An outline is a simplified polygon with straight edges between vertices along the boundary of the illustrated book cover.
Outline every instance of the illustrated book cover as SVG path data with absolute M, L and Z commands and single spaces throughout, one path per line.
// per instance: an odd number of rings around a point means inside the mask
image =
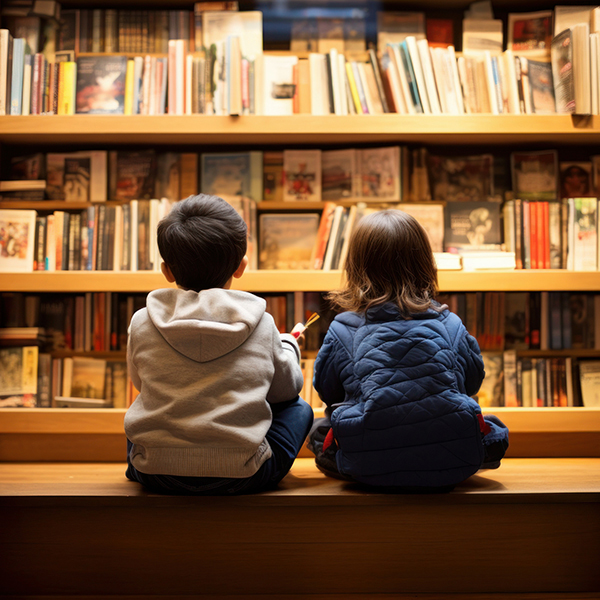
M 96 57 L 77 57 L 77 77 L 76 114 L 124 114 L 125 85 L 127 66 L 127 56 L 98 56 Z

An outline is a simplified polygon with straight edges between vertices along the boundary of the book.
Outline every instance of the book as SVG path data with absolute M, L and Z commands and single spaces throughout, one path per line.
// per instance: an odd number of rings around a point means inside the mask
M 407 36 L 412 36 L 418 39 L 424 39 L 426 34 L 425 21 L 425 13 L 418 11 L 387 11 L 383 12 L 377 12 L 377 48 L 381 50 L 385 48 L 387 44 L 395 44 L 403 42 Z
M 260 237 L 258 265 L 260 269 L 293 269 L 302 270 L 312 268 L 311 261 L 312 252 L 316 242 L 320 218 L 319 213 L 291 214 L 266 213 L 259 216 Z
M 64 166 L 64 197 L 65 201 L 88 202 L 90 198 L 90 181 L 91 161 L 89 157 L 77 156 L 65 157 Z
M 0 348 L 0 408 L 27 407 L 36 407 L 38 369 L 38 357 L 39 351 L 38 346 L 23 346 L 17 347 Z
M 284 164 L 284 201 L 321 201 L 321 150 L 284 150 L 283 156 Z
M 600 407 L 600 361 L 580 360 L 578 362 L 581 393 L 582 404 L 586 407 Z
M 447 157 L 429 154 L 427 160 L 431 191 L 433 200 L 450 202 L 459 201 L 483 201 L 494 195 L 494 160 L 492 155 L 488 154 L 469 156 L 451 156 Z
M 34 255 L 37 213 L 32 210 L 0 210 L 0 272 L 28 272 L 33 270 L 33 263 Z
M 360 195 L 358 187 L 357 172 L 357 151 L 353 149 L 347 149 L 343 150 L 325 150 L 321 152 L 322 185 L 322 200 L 339 200 L 356 197 Z
M 263 55 L 262 61 L 263 75 L 262 108 L 260 112 L 265 115 L 291 115 L 294 113 L 293 108 L 293 99 L 296 89 L 293 75 L 294 71 L 294 67 L 298 65 L 298 56 L 285 56 Z
M 528 59 L 529 82 L 531 90 L 532 111 L 536 114 L 552 114 L 556 112 L 556 105 L 555 101 L 552 68 L 550 63 L 536 61 Z
M 553 18 L 553 14 L 551 10 L 544 10 L 527 13 L 509 13 L 508 18 L 508 32 L 507 49 L 512 50 L 516 54 L 529 57 L 549 57 L 553 35 L 552 24 Z
M 106 360 L 76 356 L 70 359 L 72 361 L 71 378 L 68 386 L 63 387 L 64 395 L 79 398 L 84 398 L 102 400 L 106 400 L 105 391 L 106 365 Z
M 465 201 L 461 202 L 448 202 L 445 209 L 445 224 L 444 243 L 446 248 L 486 250 L 492 247 L 499 247 L 501 240 L 501 228 L 500 223 L 501 203 L 494 201 Z
M 205 153 L 201 154 L 200 188 L 203 193 L 219 196 L 243 196 L 258 201 L 262 200 L 263 172 L 263 153 L 259 151 L 251 151 L 249 152 L 217 153 Z
M 502 352 L 492 352 L 484 351 L 482 354 L 485 372 L 485 377 L 479 390 L 476 395 L 477 400 L 481 407 L 503 406 L 504 375 L 503 364 L 503 357 Z
M 565 162 L 561 161 L 559 164 L 560 172 L 559 176 L 560 182 L 560 198 L 596 197 L 592 184 L 592 166 L 591 162 Z
M 525 200 L 555 200 L 558 196 L 558 154 L 556 150 L 544 150 L 540 151 L 511 152 L 511 165 L 512 185 L 514 197 Z
M 358 163 L 360 183 L 360 195 L 363 199 L 376 200 L 401 200 L 400 163 L 400 147 L 394 146 L 381 148 L 366 148 L 358 150 Z
M 149 199 L 154 196 L 156 181 L 156 156 L 154 150 L 134 151 L 119 151 L 109 151 L 109 195 L 111 199 L 118 200 Z
M 127 56 L 99 56 L 95 57 L 77 57 L 77 77 L 76 114 L 124 114 L 125 98 L 125 86 L 127 67 Z
M 440 204 L 429 204 L 407 203 L 399 205 L 399 209 L 415 217 L 425 230 L 428 236 L 434 254 L 443 252 L 444 243 L 444 207 Z

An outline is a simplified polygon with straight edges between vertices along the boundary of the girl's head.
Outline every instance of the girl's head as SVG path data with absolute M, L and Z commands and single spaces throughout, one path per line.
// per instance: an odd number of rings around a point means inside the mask
M 384 210 L 370 214 L 361 220 L 352 235 L 345 267 L 346 281 L 343 290 L 331 292 L 327 297 L 343 310 L 366 312 L 370 307 L 388 302 L 396 304 L 404 316 L 421 312 L 433 307 L 431 302 L 437 292 L 437 268 L 428 237 L 424 229 L 413 216 L 399 210 Z

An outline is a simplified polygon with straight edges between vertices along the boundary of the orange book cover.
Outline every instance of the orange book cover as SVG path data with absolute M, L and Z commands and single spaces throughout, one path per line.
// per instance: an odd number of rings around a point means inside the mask
M 322 269 L 325 252 L 331 229 L 334 214 L 336 206 L 335 202 L 325 202 L 323 208 L 315 245 L 311 259 L 314 270 L 318 270 Z
M 542 255 L 543 259 L 541 268 L 550 269 L 550 246 L 549 223 L 549 203 L 545 201 L 541 203 L 542 213 L 542 218 L 543 246 Z
M 530 226 L 529 246 L 530 250 L 530 269 L 538 269 L 538 240 L 539 236 L 538 231 L 538 202 L 530 202 L 529 205 L 530 216 L 529 220 Z

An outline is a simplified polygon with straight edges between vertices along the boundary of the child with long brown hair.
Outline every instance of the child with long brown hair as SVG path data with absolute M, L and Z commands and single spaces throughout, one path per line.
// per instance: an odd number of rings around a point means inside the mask
M 329 299 L 343 311 L 331 324 L 315 363 L 314 385 L 326 405 L 325 418 L 315 423 L 309 438 L 309 447 L 315 453 L 317 466 L 326 474 L 377 486 L 396 487 L 411 491 L 447 491 L 482 468 L 497 468 L 508 446 L 508 429 L 494 416 L 483 416 L 477 402 L 472 397 L 478 390 L 485 375 L 479 347 L 457 316 L 435 301 L 437 290 L 437 269 L 427 234 L 413 216 L 398 210 L 383 210 L 364 217 L 352 235 L 345 269 L 346 279 L 343 289 L 329 293 Z

